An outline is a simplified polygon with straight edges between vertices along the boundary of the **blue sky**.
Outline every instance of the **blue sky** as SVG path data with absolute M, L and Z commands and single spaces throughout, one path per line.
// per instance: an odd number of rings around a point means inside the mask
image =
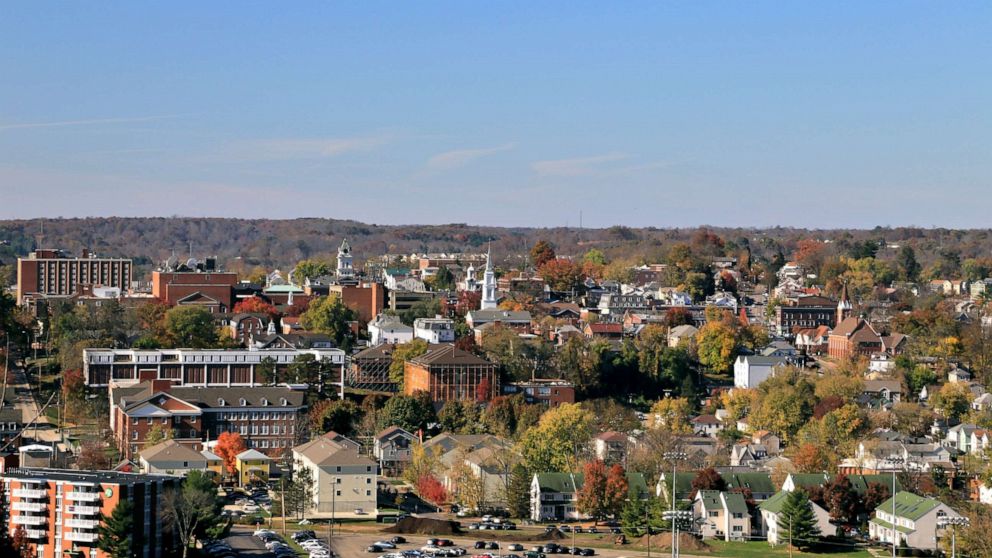
M 585 226 L 794 225 L 817 227 L 895 225 L 987 227 L 992 191 L 992 4 L 983 2 L 313 2 L 25 3 L 6 5 L 0 25 L 0 218 L 112 215 L 350 218 L 372 223 L 448 223 L 551 226 L 576 225 L 581 210 Z

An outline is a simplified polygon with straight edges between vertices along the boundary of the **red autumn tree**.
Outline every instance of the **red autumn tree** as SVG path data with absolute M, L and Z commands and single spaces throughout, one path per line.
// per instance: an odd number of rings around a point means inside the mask
M 606 503 L 607 479 L 607 469 L 603 460 L 595 459 L 585 463 L 583 473 L 583 484 L 576 497 L 577 507 L 579 511 L 592 517 L 596 522 L 607 514 Z
M 694 491 L 705 490 L 715 490 L 722 491 L 726 489 L 726 482 L 716 469 L 712 467 L 700 470 L 690 483 Z
M 272 318 L 278 316 L 278 311 L 274 306 L 258 296 L 253 296 L 244 299 L 237 303 L 233 308 L 233 314 L 244 313 L 265 314 Z
M 477 291 L 460 291 L 458 294 L 458 299 L 454 309 L 454 313 L 463 317 L 470 311 L 476 310 L 480 307 L 481 301 L 481 293 Z
M 492 385 L 491 381 L 487 378 L 483 378 L 477 386 L 476 391 L 476 400 L 480 402 L 484 402 L 488 401 L 491 397 Z
M 577 288 L 581 285 L 583 278 L 583 274 L 581 266 L 571 260 L 562 258 L 557 258 L 548 261 L 538 268 L 539 274 L 549 285 L 554 291 L 570 291 Z
M 469 334 L 457 338 L 454 344 L 456 348 L 467 352 L 476 353 L 479 347 L 475 340 L 474 335 Z
M 82 443 L 79 455 L 76 462 L 77 467 L 81 470 L 108 470 L 112 465 L 110 458 L 107 452 L 108 447 L 105 443 L 94 440 Z
M 625 469 L 619 464 L 614 464 L 609 470 L 607 475 L 604 499 L 607 514 L 617 518 L 621 512 L 629 492 L 629 486 L 626 475 Z
M 226 468 L 228 473 L 232 474 L 236 472 L 236 456 L 247 449 L 245 442 L 239 433 L 235 432 L 224 432 L 218 437 L 214 452 L 223 459 Z
M 826 455 L 824 449 L 815 444 L 809 443 L 805 443 L 794 449 L 790 457 L 797 472 L 804 473 L 813 473 L 825 470 L 829 464 L 829 459 Z
M 668 310 L 665 315 L 666 324 L 670 327 L 676 327 L 680 325 L 694 325 L 694 320 L 690 311 L 684 308 L 678 307 L 673 307 Z
M 449 497 L 448 492 L 440 481 L 434 476 L 426 473 L 418 478 L 415 486 L 418 494 L 423 499 L 436 505 L 440 505 L 447 501 Z
M 530 251 L 531 263 L 537 268 L 541 268 L 546 262 L 556 259 L 556 254 L 554 248 L 548 241 L 540 240 L 534 244 Z
M 29 545 L 30 542 L 27 536 L 26 530 L 23 525 L 18 525 L 11 536 L 10 545 L 17 554 L 16 555 L 20 558 L 30 558 L 33 554 Z

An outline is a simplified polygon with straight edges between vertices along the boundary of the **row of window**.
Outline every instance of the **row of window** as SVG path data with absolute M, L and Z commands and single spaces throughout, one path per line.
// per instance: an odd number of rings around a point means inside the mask
M 218 413 L 217 420 L 226 421 L 267 420 L 293 420 L 296 414 L 289 412 L 239 412 L 232 412 L 230 413 Z
M 222 432 L 237 432 L 244 436 L 249 434 L 254 435 L 287 435 L 295 432 L 295 425 L 284 426 L 274 425 L 270 426 L 266 424 L 260 425 L 251 425 L 249 430 L 249 425 L 241 425 L 239 426 L 231 424 L 224 425 L 219 423 L 214 429 L 215 434 L 219 436 Z

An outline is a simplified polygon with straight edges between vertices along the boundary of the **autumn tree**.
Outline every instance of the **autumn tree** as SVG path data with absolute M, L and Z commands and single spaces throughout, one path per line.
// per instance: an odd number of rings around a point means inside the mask
M 583 278 L 582 267 L 571 260 L 562 258 L 558 258 L 547 261 L 538 268 L 538 272 L 542 278 L 546 281 L 552 290 L 563 292 L 571 291 L 577 289 L 581 286 Z
M 112 465 L 110 456 L 108 453 L 109 448 L 106 443 L 96 440 L 91 440 L 82 442 L 80 451 L 76 461 L 77 468 L 84 470 L 108 470 Z
M 621 512 L 629 492 L 629 485 L 624 467 L 615 462 L 608 470 L 604 498 L 604 505 L 606 513 L 613 517 L 617 517 Z M 634 499 L 638 499 L 640 495 L 633 495 Z
M 691 419 L 693 414 L 693 407 L 691 402 L 685 398 L 674 398 L 670 397 L 659 400 L 651 407 L 649 414 L 653 421 L 654 426 L 675 433 L 692 433 Z
M 711 490 L 722 491 L 726 490 L 727 486 L 725 479 L 719 473 L 716 469 L 709 467 L 699 471 L 691 482 L 691 486 L 694 492 L 702 490 Z
M 319 400 L 311 406 L 308 414 L 312 431 L 319 434 L 323 434 L 332 431 L 346 436 L 350 435 L 361 414 L 361 410 L 354 402 L 347 399 Z
M 838 474 L 824 488 L 823 495 L 824 501 L 833 521 L 843 524 L 851 524 L 857 521 L 859 498 L 848 476 L 843 474 Z
M 159 423 L 155 423 L 147 432 L 145 438 L 146 447 L 150 447 L 173 438 L 173 430 Z
M 706 323 L 699 331 L 696 336 L 697 355 L 701 364 L 717 373 L 726 374 L 731 370 L 738 348 L 737 341 L 737 333 L 732 325 L 723 320 Z
M 603 461 L 598 459 L 594 459 L 585 463 L 583 470 L 583 483 L 576 496 L 577 508 L 580 512 L 590 516 L 597 522 L 606 516 L 606 500 L 607 468 Z
M 35 555 L 32 550 L 26 530 L 23 525 L 17 525 L 11 536 L 10 545 L 17 554 L 18 558 L 33 558 Z
M 300 323 L 305 329 L 330 336 L 338 346 L 347 350 L 351 345 L 353 339 L 350 323 L 356 319 L 355 312 L 343 304 L 339 296 L 330 296 L 320 297 L 312 301 L 307 310 L 300 317 Z
M 440 481 L 433 475 L 429 474 L 425 474 L 418 478 L 415 487 L 419 496 L 423 499 L 436 505 L 441 505 L 449 500 L 448 491 Z
M 394 346 L 391 352 L 391 359 L 389 367 L 389 376 L 391 381 L 402 387 L 404 382 L 404 377 L 405 363 L 410 360 L 427 352 L 429 345 L 425 340 L 418 338 L 406 343 Z
M 210 348 L 216 346 L 219 340 L 218 329 L 214 321 L 214 316 L 205 309 L 194 306 L 176 306 L 165 313 L 165 330 L 172 345 L 176 347 L 191 348 Z
M 296 284 L 303 284 L 308 279 L 313 279 L 330 274 L 333 268 L 332 263 L 324 261 L 312 259 L 308 259 L 299 261 L 293 271 L 293 279 Z
M 968 411 L 973 396 L 967 384 L 959 382 L 949 382 L 944 384 L 938 392 L 934 394 L 931 400 L 932 407 L 937 410 L 940 414 L 949 419 L 956 420 Z
M 532 247 L 530 251 L 530 259 L 532 264 L 535 268 L 539 268 L 549 261 L 556 259 L 556 254 L 553 246 L 549 242 L 542 240 L 538 240 Z
M 542 415 L 538 424 L 524 433 L 519 445 L 520 453 L 529 471 L 536 472 L 570 472 L 577 468 L 578 450 L 587 446 L 591 437 L 592 416 L 578 404 L 565 404 L 549 409 Z
M 271 320 L 278 316 L 278 311 L 274 306 L 258 296 L 251 296 L 240 301 L 233 307 L 232 312 L 236 314 L 242 313 L 257 314 L 267 314 Z
M 807 443 L 797 446 L 790 446 L 789 450 L 787 454 L 791 460 L 797 472 L 804 473 L 813 473 L 822 471 L 827 468 L 830 462 L 829 449 L 820 446 L 812 443 Z
M 237 471 L 236 466 L 236 457 L 247 449 L 245 442 L 239 433 L 235 432 L 222 432 L 217 439 L 214 451 L 224 462 L 225 468 L 229 474 L 233 474 Z

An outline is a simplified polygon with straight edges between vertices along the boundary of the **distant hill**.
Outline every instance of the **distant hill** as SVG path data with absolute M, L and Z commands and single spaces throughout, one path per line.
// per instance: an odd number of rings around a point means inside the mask
M 358 260 L 390 253 L 484 251 L 490 240 L 495 258 L 515 264 L 523 261 L 528 250 L 539 239 L 550 241 L 560 255 L 580 256 L 591 248 L 598 248 L 612 258 L 622 257 L 646 261 L 660 261 L 675 242 L 693 242 L 702 229 L 634 228 L 619 226 L 604 229 L 483 227 L 463 224 L 385 226 L 346 220 L 308 218 L 287 220 L 164 217 L 160 218 L 105 218 L 0 220 L 0 262 L 5 263 L 38 247 L 62 248 L 78 254 L 84 247 L 104 256 L 125 256 L 134 258 L 140 267 L 147 269 L 172 254 L 186 255 L 191 248 L 196 257 L 217 255 L 221 264 L 230 269 L 258 266 L 288 268 L 301 259 L 333 256 L 342 239 L 349 239 Z M 992 254 L 992 237 L 989 230 L 958 230 L 906 228 L 877 228 L 869 230 L 808 230 L 789 228 L 754 229 L 704 228 L 728 242 L 728 250 L 749 246 L 755 258 L 780 252 L 789 258 L 799 239 L 814 238 L 839 243 L 854 243 L 867 240 L 914 245 L 922 262 L 944 250 L 957 250 L 962 258 Z

